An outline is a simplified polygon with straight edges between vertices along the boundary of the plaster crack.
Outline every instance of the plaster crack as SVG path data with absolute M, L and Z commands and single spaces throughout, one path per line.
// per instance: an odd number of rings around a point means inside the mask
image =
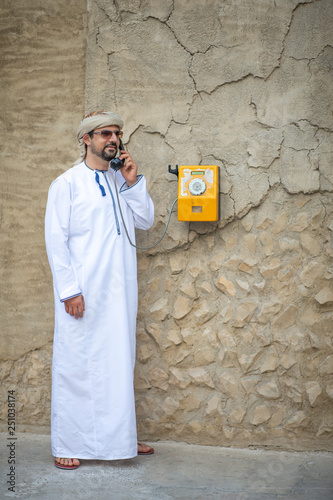
M 303 4 L 299 4 L 292 10 L 289 22 L 287 26 L 285 35 L 282 41 L 282 45 L 277 64 L 272 70 L 269 74 L 264 80 L 266 81 L 272 76 L 275 71 L 281 67 L 281 63 L 283 55 L 284 55 L 286 43 L 287 38 L 290 32 L 291 25 L 293 21 L 295 13 L 295 12 L 300 5 L 302 5 Z
M 113 21 L 108 14 L 104 8 L 100 5 L 99 4 L 97 0 L 94 0 L 94 2 L 99 10 L 103 12 L 107 19 L 111 22 L 113 22 Z M 119 12 L 117 8 L 118 7 L 117 4 L 116 0 L 114 0 L 114 4 L 116 8 L 117 14 L 117 19 L 119 19 Z M 98 31 L 99 31 L 99 26 L 98 29 L 97 27 Z
M 150 14 L 145 17 L 141 20 L 146 21 L 149 19 L 154 19 L 164 24 L 167 24 L 170 19 L 171 15 L 173 14 L 174 8 L 174 0 L 173 0 L 168 13 L 165 19 L 160 18 L 156 16 L 154 16 Z M 141 10 L 141 0 L 140 2 L 139 11 Z
M 244 75 L 237 79 L 224 82 L 220 84 L 216 85 L 216 87 L 210 91 L 205 90 L 203 89 L 198 91 L 199 96 L 201 93 L 210 96 L 216 91 L 223 87 L 225 87 L 229 85 L 233 85 L 240 82 L 244 81 L 249 78 L 251 78 L 265 81 L 265 78 L 260 76 L 254 75 L 253 73 L 249 73 L 245 75 Z M 250 102 L 251 105 L 255 105 L 254 101 Z
M 174 11 L 174 0 L 172 0 L 172 3 L 168 17 L 165 22 L 166 24 L 170 19 L 170 18 L 172 15 Z
M 327 133 L 332 133 L 333 131 L 333 129 L 326 127 L 321 126 L 317 124 L 313 123 L 308 119 L 304 119 L 302 120 L 308 123 L 308 124 L 316 129 L 316 134 L 320 131 L 329 132 Z
M 169 24 L 170 23 L 166 22 L 162 24 L 166 24 L 170 30 L 178 44 L 188 53 L 192 56 L 196 53 L 194 52 L 192 53 L 178 38 L 176 34 L 172 28 Z

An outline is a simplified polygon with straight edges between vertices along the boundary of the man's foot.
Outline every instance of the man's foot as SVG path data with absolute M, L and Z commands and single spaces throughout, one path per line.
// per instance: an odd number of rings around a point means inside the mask
M 150 446 L 143 443 L 138 443 L 138 455 L 147 455 L 152 454 L 154 453 L 154 449 Z
M 56 457 L 55 460 L 55 466 L 58 468 L 66 470 L 73 470 L 78 468 L 80 464 L 79 459 L 63 458 Z

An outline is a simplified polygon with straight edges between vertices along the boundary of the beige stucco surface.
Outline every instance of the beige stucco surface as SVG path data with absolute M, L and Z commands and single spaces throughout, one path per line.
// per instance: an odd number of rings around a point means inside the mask
M 217 223 L 178 222 L 175 213 L 162 243 L 148 252 L 139 251 L 139 300 L 136 384 L 138 426 L 140 439 L 168 439 L 226 446 L 267 446 L 275 448 L 332 450 L 333 411 L 332 288 L 332 193 L 333 179 L 332 116 L 333 12 L 331 0 L 299 1 L 206 0 L 132 1 L 115 2 L 100 0 L 89 2 L 86 18 L 84 2 L 49 2 L 10 11 L 2 21 L 7 28 L 4 45 L 6 69 L 2 79 L 7 96 L 1 123 L 4 138 L 2 188 L 2 272 L 4 287 L 1 304 L 3 322 L 2 347 L 2 387 L 17 386 L 22 426 L 49 426 L 50 374 L 53 320 L 51 280 L 43 243 L 43 215 L 49 183 L 76 158 L 75 128 L 85 110 L 110 109 L 121 115 L 125 122 L 125 143 L 146 177 L 156 210 L 154 229 L 136 235 L 140 246 L 152 245 L 162 232 L 172 202 L 177 196 L 177 179 L 167 172 L 168 165 L 218 164 L 221 172 L 220 197 L 221 220 Z
M 50 385 L 52 343 L 54 316 L 52 282 L 45 250 L 44 235 L 44 218 L 48 189 L 52 180 L 66 170 L 77 157 L 75 133 L 77 125 L 84 113 L 85 45 L 86 2 L 82 0 L 70 1 L 60 0 L 18 0 L 14 2 L 2 0 L 0 21 L 1 31 L 1 73 L 0 77 L 2 98 L 0 115 L 1 167 L 0 185 L 1 195 L 1 230 L 0 249 L 1 297 L 0 301 L 1 331 L 0 341 L 1 363 L 0 373 L 2 397 L 1 418 L 5 428 L 7 391 L 13 389 L 17 391 L 18 426 L 32 425 L 39 429 L 48 427 L 50 418 Z

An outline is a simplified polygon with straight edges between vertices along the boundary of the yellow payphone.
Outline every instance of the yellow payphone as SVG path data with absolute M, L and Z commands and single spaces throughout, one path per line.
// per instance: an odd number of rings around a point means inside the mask
M 176 169 L 172 169 L 169 165 L 169 172 L 178 175 L 178 221 L 219 221 L 219 167 L 215 165 L 196 165 L 194 166 L 176 166 Z
M 174 170 L 169 164 L 168 171 L 178 177 L 178 197 L 174 201 L 169 212 L 169 216 L 162 235 L 156 243 L 147 247 L 141 247 L 132 242 L 128 232 L 121 208 L 115 176 L 121 167 L 117 168 L 111 165 L 114 170 L 114 181 L 119 210 L 129 243 L 134 247 L 143 250 L 148 250 L 157 246 L 163 238 L 166 233 L 174 206 L 178 201 L 178 221 L 191 221 L 214 222 L 219 220 L 219 167 L 214 165 L 177 166 Z

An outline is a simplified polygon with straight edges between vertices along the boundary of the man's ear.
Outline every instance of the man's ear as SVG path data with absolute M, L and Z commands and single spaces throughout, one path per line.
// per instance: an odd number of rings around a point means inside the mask
M 83 135 L 83 140 L 84 142 L 88 147 L 91 143 L 91 138 L 89 134 L 88 133 Z

